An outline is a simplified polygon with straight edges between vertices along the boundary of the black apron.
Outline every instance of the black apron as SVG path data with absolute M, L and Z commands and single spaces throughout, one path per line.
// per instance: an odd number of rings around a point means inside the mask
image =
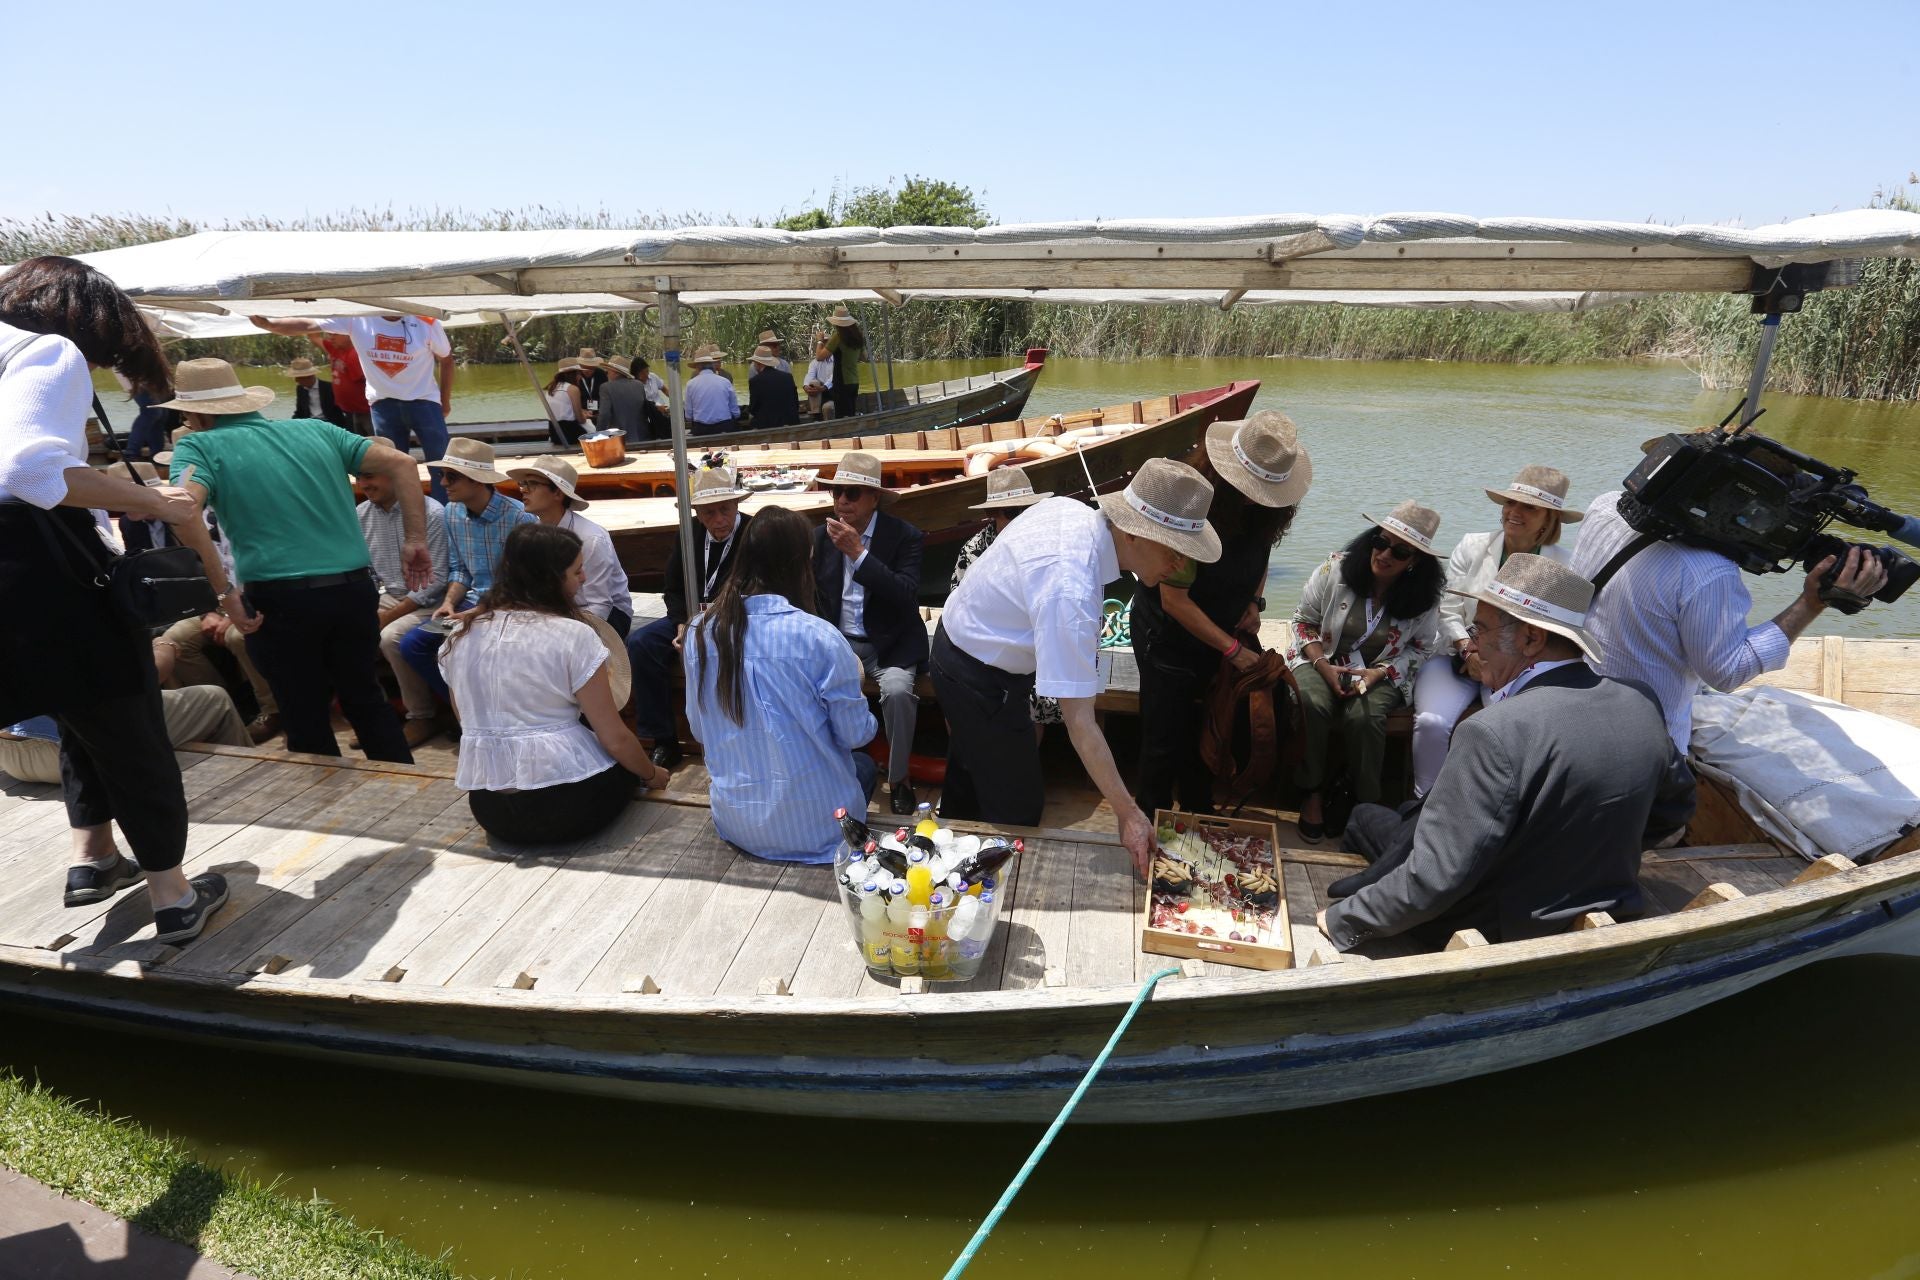
M 107 591 L 90 586 L 91 577 L 104 571 L 112 554 L 97 535 L 90 511 L 62 506 L 46 511 L 20 500 L 0 501 L 0 598 L 7 606 L 0 618 L 0 726 L 103 699 L 139 694 L 151 675 L 152 659 L 149 638 L 114 608 Z M 52 524 L 66 522 L 86 548 L 99 548 L 93 563 Z

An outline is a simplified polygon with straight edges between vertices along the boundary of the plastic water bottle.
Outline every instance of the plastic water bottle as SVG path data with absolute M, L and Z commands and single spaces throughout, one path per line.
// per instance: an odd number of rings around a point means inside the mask
M 944 980 L 950 977 L 948 939 L 951 897 L 946 892 L 936 891 L 931 894 L 928 909 L 923 965 L 925 974 L 929 979 Z
M 947 926 L 948 964 L 952 977 L 957 980 L 968 980 L 977 975 L 990 933 L 991 923 L 979 898 L 962 895 Z
M 919 973 L 919 956 L 917 948 L 912 944 L 913 914 L 919 909 L 912 907 L 903 893 L 895 897 L 886 907 L 889 937 L 889 959 L 894 974 L 902 976 L 910 976 Z M 920 926 L 924 932 L 924 915 Z

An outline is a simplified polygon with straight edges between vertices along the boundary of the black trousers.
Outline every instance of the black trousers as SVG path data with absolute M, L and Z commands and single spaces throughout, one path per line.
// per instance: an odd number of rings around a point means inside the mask
M 582 435 L 586 434 L 588 428 L 579 422 L 563 420 L 557 420 L 550 423 L 550 442 L 556 445 L 569 448 L 576 445 Z
M 1029 707 L 1035 677 L 1005 672 L 979 661 L 955 647 L 942 626 L 936 630 L 928 668 L 950 728 L 949 753 L 940 809 L 943 817 L 1022 825 L 1039 825 L 1045 798 L 1036 737 Z
M 1204 724 L 1204 698 L 1210 680 L 1156 646 L 1136 640 L 1134 647 L 1140 679 L 1140 749 L 1135 799 L 1150 818 L 1156 809 L 1173 808 L 1177 791 L 1180 809 L 1192 814 L 1212 813 L 1213 777 L 1201 758 L 1199 746 Z
M 836 385 L 829 389 L 828 395 L 834 405 L 837 417 L 843 418 L 855 415 L 859 388 L 857 382 L 843 385 Z
M 539 789 L 513 792 L 474 791 L 469 794 L 470 809 L 479 825 L 491 836 L 513 844 L 549 844 L 581 841 L 610 825 L 634 798 L 641 781 L 619 764 L 581 781 Z
M 105 698 L 64 707 L 53 715 L 61 735 L 60 760 L 64 801 L 70 826 L 77 829 L 118 822 L 137 863 L 146 872 L 166 871 L 182 864 L 187 839 L 188 812 L 179 768 L 167 731 L 160 692 L 149 654 L 145 659 L 146 688 L 137 694 Z
M 377 589 L 370 573 L 343 584 L 315 588 L 258 582 L 247 587 L 247 600 L 264 621 L 260 629 L 247 637 L 248 654 L 275 694 L 290 751 L 337 756 L 341 753 L 331 724 L 331 704 L 337 699 L 369 759 L 411 764 L 413 758 L 405 740 L 401 718 L 389 702 L 376 674 L 380 663 Z

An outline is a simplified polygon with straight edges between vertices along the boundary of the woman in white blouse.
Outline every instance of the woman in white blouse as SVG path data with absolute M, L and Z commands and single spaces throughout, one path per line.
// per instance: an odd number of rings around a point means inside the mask
M 634 797 L 635 787 L 664 788 L 669 772 L 651 762 L 618 712 L 626 673 L 610 671 L 610 656 L 626 657 L 616 637 L 611 646 L 572 604 L 585 575 L 582 542 L 575 533 L 552 525 L 526 524 L 510 533 L 493 587 L 474 616 L 444 644 L 438 657 L 461 722 L 462 742 L 456 784 L 468 792 L 474 819 L 493 837 L 517 844 L 581 841 L 610 824 Z
M 1472 592 L 1487 588 L 1509 556 L 1532 552 L 1564 564 L 1569 552 L 1558 545 L 1563 524 L 1579 522 L 1584 514 L 1565 505 L 1570 482 L 1565 474 L 1549 466 L 1526 466 L 1505 490 L 1485 489 L 1490 499 L 1503 508 L 1500 529 L 1465 536 L 1453 551 L 1447 566 L 1447 587 L 1454 592 Z M 1412 755 L 1416 796 L 1424 796 L 1436 779 L 1447 756 L 1454 727 L 1468 707 L 1482 695 L 1478 657 L 1464 652 L 1474 602 L 1459 594 L 1443 597 L 1435 659 L 1421 665 L 1414 688 L 1415 720 Z

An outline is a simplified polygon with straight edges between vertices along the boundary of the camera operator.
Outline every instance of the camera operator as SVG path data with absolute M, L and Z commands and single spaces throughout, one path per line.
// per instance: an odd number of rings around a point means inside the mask
M 1601 674 L 1647 684 L 1658 698 L 1670 736 L 1684 756 L 1690 739 L 1692 698 L 1702 685 L 1724 692 L 1786 664 L 1792 643 L 1827 606 L 1821 598 L 1822 578 L 1837 561 L 1829 556 L 1811 570 L 1798 597 L 1774 619 L 1752 627 L 1746 623 L 1752 602 L 1737 563 L 1717 551 L 1666 540 L 1647 547 L 1618 570 L 1595 599 L 1589 623 L 1602 649 Z M 1590 581 L 1637 535 L 1618 511 L 1620 491 L 1603 494 L 1591 504 L 1570 567 Z M 1887 583 L 1887 571 L 1871 554 L 1856 547 L 1849 552 L 1831 589 L 1868 598 Z

